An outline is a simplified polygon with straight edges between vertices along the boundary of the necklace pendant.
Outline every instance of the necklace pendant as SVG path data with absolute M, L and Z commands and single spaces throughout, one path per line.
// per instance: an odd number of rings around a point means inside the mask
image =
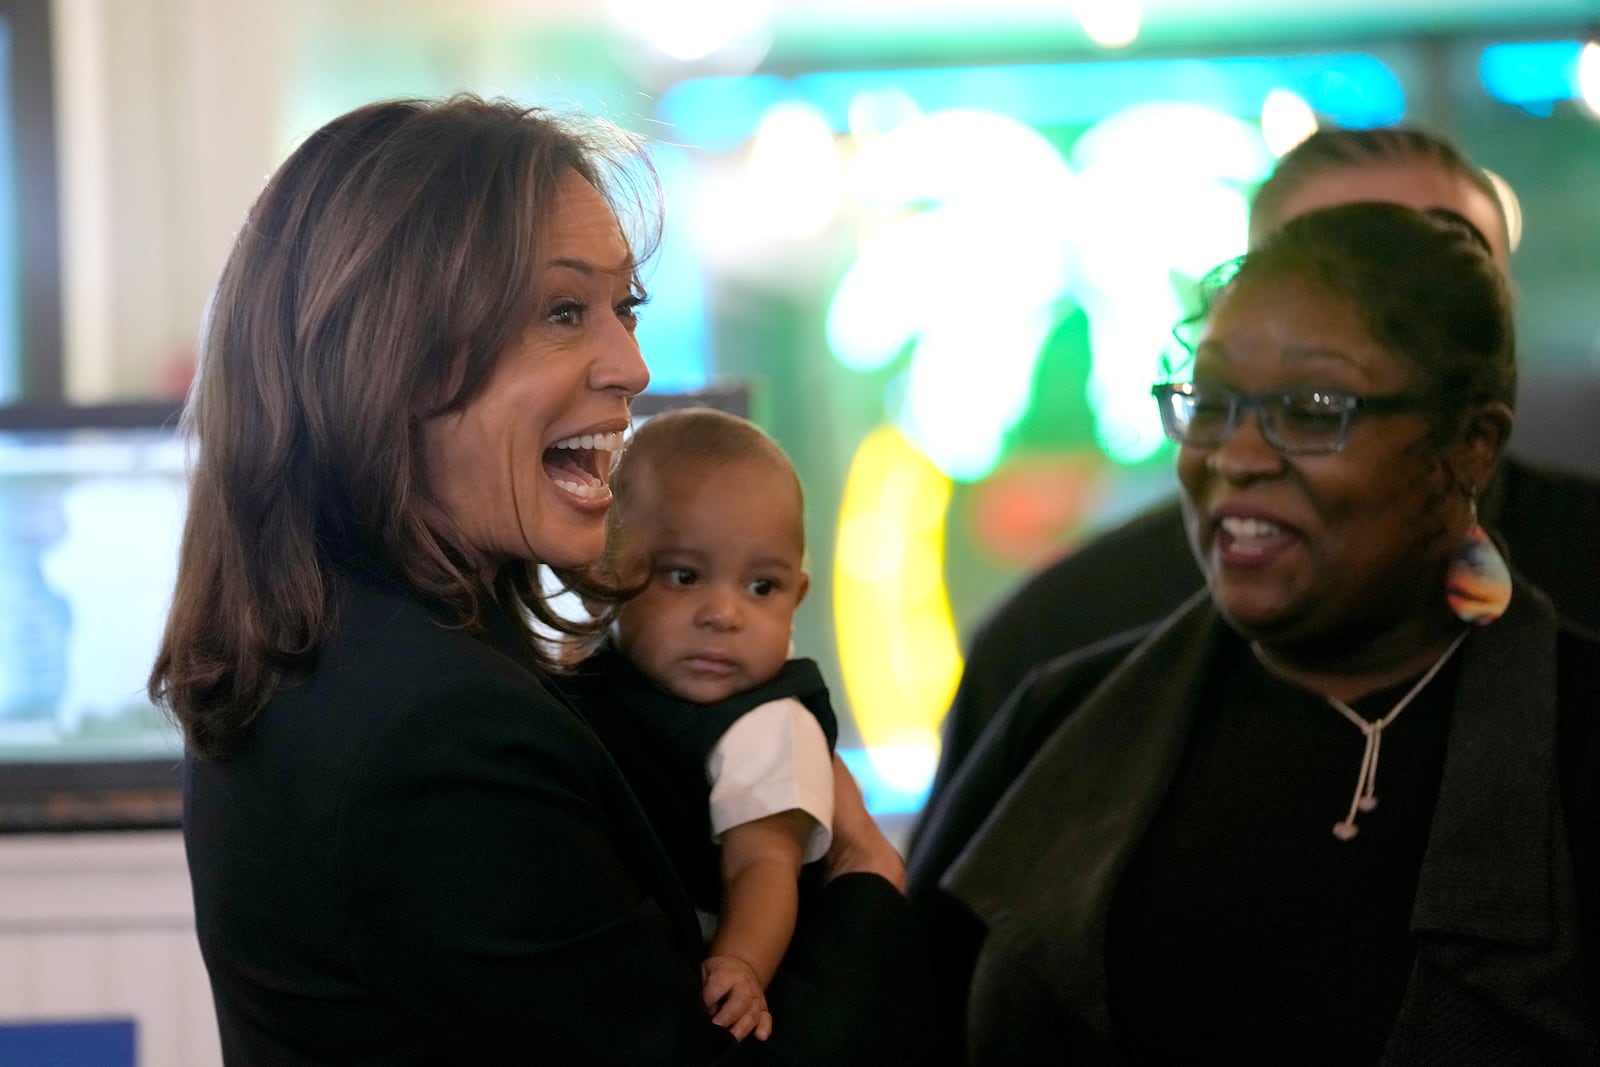
M 1374 720 L 1367 720 L 1339 698 L 1324 693 L 1325 701 L 1360 730 L 1367 740 L 1354 796 L 1347 817 L 1333 826 L 1333 835 L 1342 841 L 1349 841 L 1358 835 L 1355 819 L 1358 812 L 1372 812 L 1377 806 L 1377 797 L 1371 792 L 1375 787 L 1382 730 L 1391 724 L 1438 672 L 1466 637 L 1468 631 L 1464 628 L 1427 670 L 1386 715 Z M 1252 649 L 1269 671 L 1273 669 L 1255 644 Z

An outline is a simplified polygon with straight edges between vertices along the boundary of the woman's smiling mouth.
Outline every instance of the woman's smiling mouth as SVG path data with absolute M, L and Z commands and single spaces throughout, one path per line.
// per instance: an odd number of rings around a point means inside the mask
M 1214 521 L 1214 547 L 1219 562 L 1229 565 L 1258 565 L 1273 559 L 1296 540 L 1297 534 L 1288 527 L 1267 519 L 1251 516 L 1227 515 Z
M 579 435 L 560 440 L 546 450 L 543 456 L 543 465 L 548 476 L 561 489 L 585 502 L 596 502 L 610 499 L 608 479 L 615 458 L 624 446 L 624 433 L 618 432 Z

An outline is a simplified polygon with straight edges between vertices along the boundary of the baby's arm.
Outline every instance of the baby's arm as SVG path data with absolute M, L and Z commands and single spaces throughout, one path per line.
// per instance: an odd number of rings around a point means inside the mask
M 721 837 L 723 900 L 718 926 L 703 968 L 703 996 L 715 1023 L 729 1028 L 740 1039 L 752 1032 L 763 1041 L 771 1032 L 771 1016 L 767 1013 L 764 992 L 782 959 L 794 930 L 798 906 L 798 880 L 806 843 L 816 820 L 801 810 L 790 810 L 729 828 Z

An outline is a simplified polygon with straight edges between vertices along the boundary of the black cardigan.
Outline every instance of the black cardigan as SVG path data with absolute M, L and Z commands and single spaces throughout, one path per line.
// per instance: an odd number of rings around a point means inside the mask
M 184 830 L 195 897 L 198 936 L 210 976 L 227 1064 L 561 1064 L 902 1063 L 927 1001 L 917 995 L 917 947 L 904 898 L 879 877 L 855 874 L 832 881 L 806 917 L 769 996 L 777 1022 L 772 1041 L 736 1043 L 710 1020 L 700 1000 L 700 937 L 693 911 L 630 787 L 591 729 L 525 655 L 438 623 L 421 600 L 380 576 L 349 573 L 338 625 L 307 678 L 279 689 L 237 751 L 225 760 L 186 760 Z
M 1231 636 L 1203 592 L 1146 636 L 1132 635 L 1044 665 L 1018 689 L 931 809 L 910 861 L 911 888 L 937 946 L 946 1050 L 971 1042 L 975 1064 L 1108 1061 L 1112 1054 L 1104 954 L 1106 917 L 1117 880 L 1169 785 L 1217 647 Z M 1385 1063 L 1594 1063 L 1600 1018 L 1600 716 L 1592 681 L 1600 665 L 1600 643 L 1580 629 L 1559 626 L 1547 599 L 1519 580 L 1509 613 L 1464 644 L 1441 790 L 1411 918 L 1417 961 Z

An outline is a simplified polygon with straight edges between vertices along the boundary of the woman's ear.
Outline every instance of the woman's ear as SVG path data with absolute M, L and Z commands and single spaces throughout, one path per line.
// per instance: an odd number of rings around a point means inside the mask
M 1450 463 L 1453 476 L 1458 486 L 1472 493 L 1481 492 L 1491 479 L 1510 435 L 1514 419 L 1511 408 L 1503 402 L 1486 402 L 1475 406 L 1464 416 L 1456 442 L 1450 450 Z

